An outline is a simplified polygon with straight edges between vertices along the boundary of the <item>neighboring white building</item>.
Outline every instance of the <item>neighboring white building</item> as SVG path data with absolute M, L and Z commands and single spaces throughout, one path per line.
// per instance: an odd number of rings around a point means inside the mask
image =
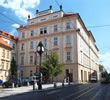
M 19 33 L 18 48 L 18 64 L 20 65 L 21 69 L 21 76 L 26 77 L 31 77 L 36 71 L 36 65 L 34 64 L 35 58 L 36 47 L 41 40 L 48 51 L 53 50 L 56 52 L 59 57 L 59 59 L 60 63 L 64 64 L 63 72 L 62 74 L 58 76 L 58 80 L 61 81 L 65 78 L 63 77 L 70 77 L 71 82 L 72 81 L 79 82 L 88 82 L 90 78 L 89 75 L 95 71 L 96 72 L 99 80 L 99 73 L 98 54 L 98 50 L 95 43 L 95 40 L 91 32 L 87 30 L 82 20 L 79 15 L 80 14 L 74 13 L 69 13 L 63 14 L 62 7 L 61 5 L 60 7 L 60 11 L 53 12 L 52 10 L 52 6 L 50 6 L 50 9 L 43 11 L 39 12 L 37 9 L 36 13 L 36 17 L 31 19 L 30 20 L 30 16 L 28 16 L 27 25 L 25 26 L 21 26 L 21 27 L 17 29 Z M 39 68 L 39 54 L 37 57 L 37 72 Z M 43 57 L 45 54 L 44 52 Z
M 14 58 L 17 63 L 17 43 L 18 37 L 16 37 L 6 32 L 0 30 L 0 36 L 3 40 L 9 44 L 9 46 L 13 47 L 12 48 L 12 50 L 11 53 L 12 51 L 11 58 Z
M 9 78 L 10 70 L 11 56 L 11 52 L 12 48 L 0 37 L 0 78 L 3 82 L 8 80 Z

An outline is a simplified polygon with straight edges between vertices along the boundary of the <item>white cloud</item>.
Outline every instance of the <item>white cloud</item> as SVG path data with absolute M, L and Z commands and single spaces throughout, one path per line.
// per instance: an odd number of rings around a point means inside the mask
M 40 0 L 0 0 L 0 6 L 4 7 L 5 8 L 9 8 L 15 12 L 16 16 L 18 16 L 20 19 L 25 21 L 26 20 L 28 15 L 31 14 L 29 15 L 33 16 L 31 12 L 29 12 L 29 9 L 33 9 L 34 8 L 40 4 Z
M 108 52 L 104 54 L 99 54 L 99 58 L 101 62 L 102 65 L 104 65 L 104 67 L 110 74 L 110 52 Z
M 12 24 L 12 27 L 17 28 L 19 28 L 20 25 L 16 24 Z

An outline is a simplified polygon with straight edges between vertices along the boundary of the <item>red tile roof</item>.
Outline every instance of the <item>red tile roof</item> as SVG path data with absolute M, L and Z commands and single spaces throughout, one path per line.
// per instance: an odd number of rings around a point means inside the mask
M 10 38 L 16 40 L 19 38 L 17 37 L 16 37 L 6 32 L 0 30 L 0 34 L 2 34 L 2 35 Z
M 8 44 L 9 43 L 6 43 L 0 36 L 0 44 L 4 45 L 11 48 Z

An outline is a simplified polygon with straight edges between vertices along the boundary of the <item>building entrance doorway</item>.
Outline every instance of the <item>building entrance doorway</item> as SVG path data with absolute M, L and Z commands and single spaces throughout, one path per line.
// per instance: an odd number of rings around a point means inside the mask
M 67 70 L 66 68 L 66 78 L 69 77 L 69 81 L 72 82 L 73 82 L 73 73 L 70 73 L 68 68 Z
M 83 82 L 83 70 L 81 70 L 81 82 Z

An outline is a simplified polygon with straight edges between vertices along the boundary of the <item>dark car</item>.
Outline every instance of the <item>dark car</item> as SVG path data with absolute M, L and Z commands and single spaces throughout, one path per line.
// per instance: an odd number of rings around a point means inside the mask
M 32 79 L 28 78 L 22 78 L 22 84 L 25 85 L 29 85 L 27 84 L 32 85 L 33 83 Z
M 14 87 L 20 86 L 18 87 L 22 86 L 22 80 L 19 78 L 15 78 L 17 79 L 11 79 L 3 83 L 2 86 L 4 88 L 12 87 L 13 82 L 14 83 Z

